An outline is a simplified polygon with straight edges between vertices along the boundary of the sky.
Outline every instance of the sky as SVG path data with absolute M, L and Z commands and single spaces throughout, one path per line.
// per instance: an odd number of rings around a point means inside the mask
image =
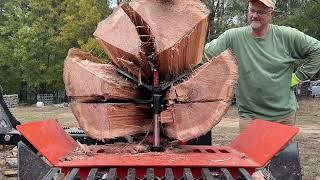
M 110 8 L 113 8 L 117 6 L 117 1 L 115 0 L 109 0 L 110 5 L 109 3 Z

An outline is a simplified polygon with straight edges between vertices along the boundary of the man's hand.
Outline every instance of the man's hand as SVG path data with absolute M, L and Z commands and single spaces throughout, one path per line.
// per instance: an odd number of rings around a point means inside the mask
M 296 75 L 295 73 L 292 73 L 291 83 L 291 87 L 294 87 L 299 84 L 300 80 Z

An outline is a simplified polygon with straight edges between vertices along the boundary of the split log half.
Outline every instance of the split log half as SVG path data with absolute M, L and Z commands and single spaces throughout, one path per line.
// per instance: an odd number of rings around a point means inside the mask
M 131 135 L 150 131 L 152 123 L 152 113 L 151 109 L 145 106 L 132 104 L 128 103 L 123 104 L 117 103 L 118 104 L 106 103 L 83 103 L 75 101 L 71 105 L 74 114 L 78 121 L 79 125 L 84 132 L 89 136 L 93 138 L 101 140 L 106 139 L 123 136 Z
M 209 20 L 209 11 L 201 1 L 197 0 L 173 0 L 168 2 L 156 0 L 136 0 L 129 4 L 115 10 L 112 15 L 105 20 L 99 23 L 98 27 L 94 34 L 116 66 L 125 69 L 129 69 L 120 60 L 130 61 L 140 69 L 146 77 L 145 79 L 150 79 L 150 69 L 148 61 L 154 63 L 160 72 L 161 79 L 166 79 L 172 75 L 176 75 L 180 73 L 191 66 L 198 64 L 201 60 L 206 37 L 207 36 Z
M 161 120 L 164 125 L 164 129 L 167 136 L 184 141 L 190 140 L 205 134 L 212 129 L 215 125 L 219 123 L 222 117 L 226 112 L 230 106 L 238 76 L 237 63 L 235 58 L 232 54 L 230 50 L 227 50 L 210 61 L 201 66 L 198 70 L 193 73 L 192 77 L 187 80 L 186 81 L 171 88 L 167 97 L 169 101 L 168 108 L 167 110 L 161 113 Z
M 228 102 L 232 100 L 234 93 L 234 89 L 237 81 L 238 75 L 238 68 L 236 59 L 230 50 L 226 50 L 218 56 L 207 62 L 200 67 L 194 72 L 192 74 L 190 78 L 183 82 L 173 87 L 169 90 L 166 98 L 170 101 L 173 101 L 181 103 L 194 102 L 200 102 L 223 101 Z
M 116 69 L 113 65 L 105 64 L 100 60 L 89 53 L 82 52 L 77 49 L 70 49 L 67 57 L 64 63 L 64 80 L 67 97 L 68 96 L 79 101 L 97 101 L 120 100 L 130 100 L 140 98 L 143 96 L 138 90 L 136 85 L 126 80 L 116 72 Z
M 161 118 L 167 123 L 163 124 L 165 133 L 167 136 L 184 142 L 201 136 L 212 130 L 213 127 L 220 122 L 221 119 L 228 109 L 231 104 L 223 101 L 218 101 L 216 102 L 204 102 L 202 103 L 198 102 L 194 103 L 178 104 L 171 105 L 167 110 L 161 113 Z
M 148 62 L 144 61 L 145 57 L 141 57 L 141 41 L 138 33 L 135 26 L 125 12 L 120 8 L 118 8 L 106 19 L 100 22 L 94 34 L 102 47 L 108 55 L 112 60 L 114 65 L 123 70 L 129 72 L 133 75 L 138 76 L 138 74 L 134 72 L 130 72 L 134 69 L 137 69 L 142 72 L 142 77 L 147 78 L 144 76 L 150 75 L 150 68 Z

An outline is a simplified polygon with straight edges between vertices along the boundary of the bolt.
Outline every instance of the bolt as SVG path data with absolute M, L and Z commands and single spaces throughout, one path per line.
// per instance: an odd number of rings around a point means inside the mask
M 10 135 L 6 134 L 4 138 L 5 141 L 10 141 L 10 140 L 12 136 L 13 135 Z

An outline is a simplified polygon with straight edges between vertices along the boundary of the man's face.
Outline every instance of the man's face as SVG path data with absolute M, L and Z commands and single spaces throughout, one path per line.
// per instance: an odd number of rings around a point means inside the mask
M 268 7 L 261 2 L 259 1 L 251 1 L 249 2 L 248 13 L 248 21 L 250 25 L 254 30 L 264 28 L 269 26 L 267 25 L 271 22 L 274 12 L 272 8 Z

